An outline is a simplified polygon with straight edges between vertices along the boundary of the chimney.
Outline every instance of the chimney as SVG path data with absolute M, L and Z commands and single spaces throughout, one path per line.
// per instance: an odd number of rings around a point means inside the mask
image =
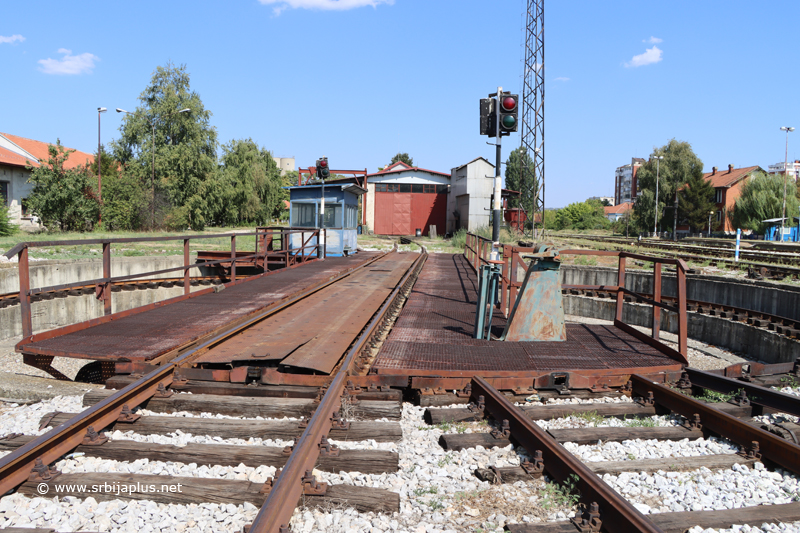
M 712 171 L 711 174 L 712 176 L 716 174 L 717 171 L 717 167 L 715 166 L 716 167 L 712 167 Z
M 732 164 L 729 164 L 728 167 L 728 173 L 732 172 L 732 171 L 734 167 Z

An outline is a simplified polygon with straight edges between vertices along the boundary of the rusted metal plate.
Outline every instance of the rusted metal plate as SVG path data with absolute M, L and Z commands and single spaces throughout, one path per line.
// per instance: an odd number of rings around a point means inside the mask
M 613 326 L 567 324 L 567 340 L 563 342 L 500 342 L 473 339 L 471 335 L 474 327 L 477 279 L 463 255 L 432 254 L 428 259 L 401 313 L 372 366 L 376 373 L 420 372 L 430 374 L 489 372 L 538 372 L 562 370 L 585 370 L 597 373 L 618 369 L 623 373 L 645 368 L 660 369 L 680 369 L 679 363 L 647 344 Z M 495 313 L 492 332 L 501 333 L 507 321 Z
M 296 268 L 277 271 L 265 276 L 231 285 L 219 292 L 211 292 L 194 297 L 189 297 L 168 305 L 157 305 L 146 311 L 122 316 L 84 329 L 73 326 L 61 329 L 61 334 L 27 343 L 17 349 L 21 352 L 114 361 L 147 361 L 201 337 L 223 326 L 283 300 L 300 291 L 373 259 L 377 253 L 364 252 L 354 256 L 314 261 Z
M 196 361 L 198 364 L 217 363 L 268 361 L 287 367 L 298 368 L 329 374 L 334 368 L 350 345 L 401 279 L 418 255 L 409 253 L 392 253 L 343 280 L 323 289 L 276 315 L 268 318 L 216 346 Z

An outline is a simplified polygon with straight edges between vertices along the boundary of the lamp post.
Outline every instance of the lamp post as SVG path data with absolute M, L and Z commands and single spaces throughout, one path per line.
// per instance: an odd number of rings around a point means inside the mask
M 155 213 L 155 127 L 157 118 L 155 115 L 151 121 L 152 131 L 152 171 L 151 184 L 152 192 L 151 215 L 151 228 L 154 227 Z M 162 118 L 166 118 L 172 115 L 182 113 L 190 112 L 191 108 L 184 108 L 186 109 L 172 111 L 162 116 Z M 117 113 L 135 114 L 135 112 L 131 112 L 120 108 L 116 108 Z
M 654 233 L 654 237 L 657 233 L 658 211 L 659 178 L 660 162 L 664 156 L 657 156 L 653 154 L 650 158 L 656 159 L 657 163 L 657 178 L 655 196 L 655 202 Z
M 794 131 L 795 127 L 781 127 L 780 130 L 786 132 L 786 141 L 784 175 L 783 207 L 782 210 L 781 237 L 781 243 L 784 239 L 784 228 L 786 217 L 786 195 L 787 183 L 788 161 L 788 134 L 793 131 Z
M 712 211 L 709 212 L 708 225 L 708 237 L 712 236 L 711 235 L 711 219 L 714 213 L 713 209 Z
M 100 204 L 101 208 L 99 212 L 99 223 L 102 224 L 102 193 L 101 186 L 102 188 L 101 173 L 101 164 L 102 160 L 101 155 L 101 114 L 106 112 L 108 108 L 102 107 L 97 107 L 98 115 L 98 145 L 97 160 L 98 182 L 98 203 Z

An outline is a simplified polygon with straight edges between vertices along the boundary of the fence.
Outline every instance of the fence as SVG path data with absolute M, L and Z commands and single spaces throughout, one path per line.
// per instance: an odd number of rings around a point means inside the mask
M 31 242 L 20 243 L 3 255 L 10 259 L 16 255 L 18 259 L 20 309 L 22 325 L 23 337 L 32 336 L 31 297 L 50 292 L 82 288 L 88 285 L 95 285 L 96 298 L 103 301 L 105 315 L 111 315 L 111 284 L 176 271 L 183 271 L 184 298 L 190 294 L 191 281 L 189 273 L 190 268 L 218 265 L 230 265 L 232 284 L 236 279 L 236 263 L 243 263 L 268 265 L 271 258 L 282 257 L 286 267 L 320 256 L 321 250 L 317 244 L 307 244 L 315 237 L 319 237 L 319 230 L 314 229 L 296 230 L 279 227 L 258 227 L 254 233 L 232 233 L 205 235 L 74 240 Z M 28 252 L 29 248 L 40 248 L 89 245 L 98 244 L 102 245 L 103 277 L 58 285 L 31 288 Z M 183 240 L 183 266 L 139 273 L 123 276 L 112 277 L 111 244 L 142 242 L 176 241 Z M 230 237 L 230 252 L 219 252 L 227 255 L 224 259 L 212 260 L 202 260 L 196 263 L 190 263 L 190 241 Z M 250 236 L 255 237 L 256 252 L 242 256 L 236 252 L 237 237 L 240 240 Z M 288 245 L 289 237 L 292 233 L 310 234 L 301 247 L 290 249 Z M 275 241 L 281 241 L 280 249 L 274 250 Z
M 653 346 L 667 355 L 688 364 L 687 327 L 686 274 L 688 267 L 682 259 L 661 258 L 619 251 L 605 251 L 568 249 L 560 251 L 560 255 L 577 255 L 618 257 L 617 284 L 612 286 L 602 285 L 563 285 L 562 289 L 601 291 L 616 293 L 616 307 L 614 325 L 635 337 Z M 500 287 L 499 310 L 506 316 L 515 301 L 522 282 L 518 275 L 521 267 L 526 271 L 528 266 L 524 259 L 524 255 L 535 253 L 535 248 L 503 245 L 499 259 L 503 261 Z M 638 293 L 625 288 L 625 275 L 627 259 L 649 262 L 653 263 L 653 294 Z M 626 301 L 643 302 L 652 305 L 652 334 L 648 335 L 623 322 L 623 308 Z M 465 243 L 465 257 L 476 271 L 481 264 L 488 264 L 492 247 L 491 240 L 469 233 Z M 678 318 L 678 351 L 665 345 L 660 341 L 661 317 L 662 308 L 675 313 Z M 674 265 L 676 269 L 677 285 L 677 305 L 669 305 L 661 302 L 662 286 L 662 265 Z

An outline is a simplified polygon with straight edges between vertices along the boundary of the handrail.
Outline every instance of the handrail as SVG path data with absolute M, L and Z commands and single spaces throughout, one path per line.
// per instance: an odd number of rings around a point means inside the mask
M 588 255 L 612 257 L 618 257 L 618 280 L 615 286 L 604 287 L 603 290 L 616 293 L 616 304 L 614 325 L 671 357 L 688 365 L 686 274 L 688 267 L 682 259 L 656 257 L 622 251 L 603 251 L 568 249 L 560 251 L 560 255 Z M 502 271 L 499 309 L 506 317 L 515 300 L 523 281 L 517 277 L 520 267 L 527 269 L 527 264 L 522 256 L 533 253 L 534 248 L 509 245 L 503 245 L 501 249 Z M 648 295 L 637 293 L 625 287 L 626 259 L 653 262 L 653 293 Z M 646 335 L 623 321 L 623 311 L 626 296 L 651 305 L 653 309 L 651 335 Z M 465 243 L 465 256 L 476 272 L 481 264 L 488 263 L 492 240 L 468 233 Z M 661 313 L 662 308 L 675 313 L 678 317 L 678 350 L 674 350 L 660 341 Z M 677 282 L 677 302 L 675 306 L 662 303 L 662 268 L 663 264 L 676 266 Z M 597 286 L 579 285 L 569 285 L 564 288 L 598 290 Z
M 289 228 L 278 226 L 256 228 L 255 232 L 202 235 L 191 235 L 50 241 L 26 242 L 19 243 L 3 255 L 10 258 L 17 254 L 19 277 L 19 295 L 23 337 L 32 336 L 31 296 L 47 292 L 70 289 L 94 284 L 97 299 L 103 301 L 104 315 L 111 315 L 111 283 L 136 279 L 170 272 L 184 271 L 184 295 L 189 295 L 191 286 L 189 271 L 193 268 L 230 264 L 230 279 L 236 281 L 236 264 L 252 260 L 257 265 L 261 259 L 265 265 L 281 263 L 285 266 L 321 257 L 323 253 L 319 243 L 320 228 Z M 83 245 L 88 244 L 102 244 L 102 262 L 103 274 L 100 278 L 31 289 L 28 252 L 29 248 Z M 128 275 L 111 277 L 111 244 L 182 240 L 184 265 L 180 266 Z M 190 264 L 190 241 L 230 236 L 230 258 L 214 260 L 203 260 Z M 236 237 L 255 237 L 256 252 L 243 256 L 236 253 Z M 288 235 L 300 234 L 304 240 L 300 247 L 290 248 Z M 273 244 L 276 239 L 280 239 L 280 250 L 274 250 Z M 284 261 L 269 261 L 278 256 Z M 315 235 L 317 239 L 315 244 L 309 244 Z M 223 250 L 219 253 L 229 253 Z

